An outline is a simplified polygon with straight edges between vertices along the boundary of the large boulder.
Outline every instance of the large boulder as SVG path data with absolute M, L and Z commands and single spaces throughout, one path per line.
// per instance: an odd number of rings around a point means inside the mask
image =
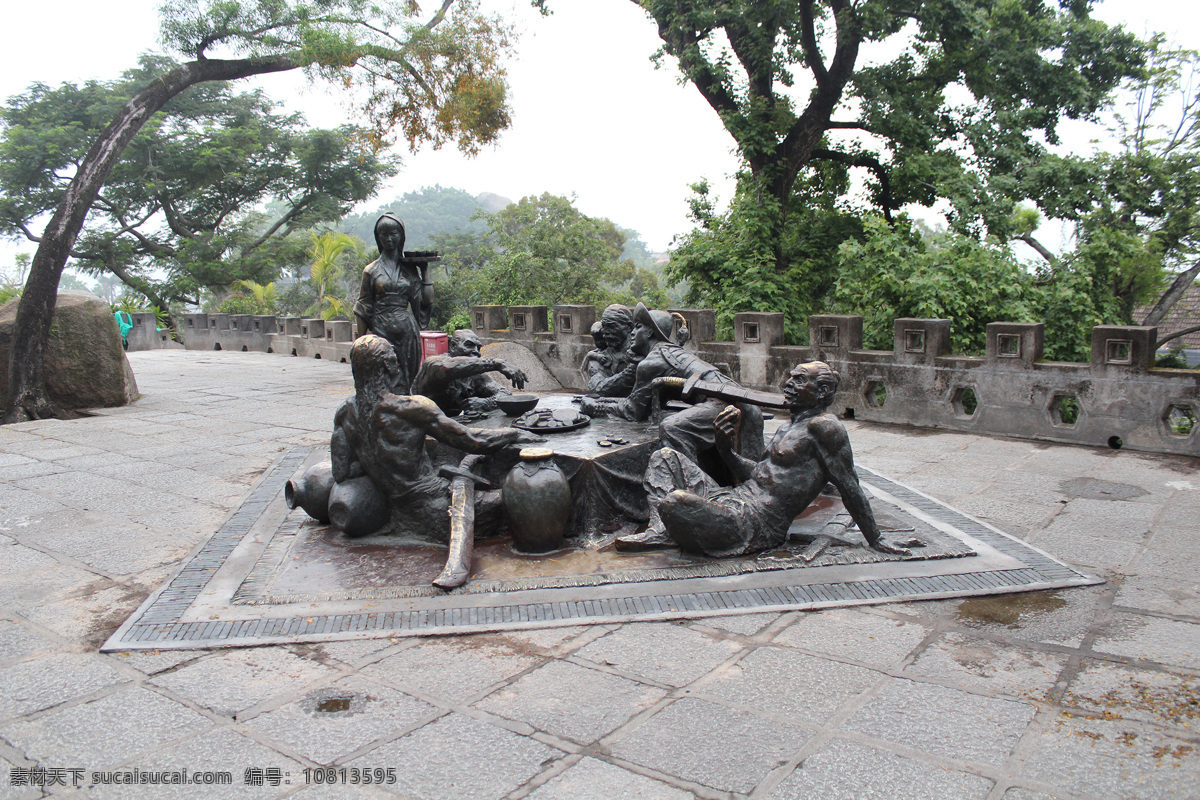
M 109 305 L 97 296 L 83 291 L 61 291 L 58 295 L 46 354 L 45 379 L 50 402 L 66 409 L 121 406 L 138 398 L 136 381 L 123 349 L 119 330 Z M 8 368 L 19 297 L 0 306 L 0 397 L 8 404 Z
M 562 385 L 549 371 L 532 350 L 520 344 L 512 342 L 496 342 L 484 346 L 481 350 L 482 357 L 498 359 L 525 373 L 527 380 L 524 389 L 528 391 L 544 392 L 549 391 L 562 391 Z M 497 379 L 503 385 L 507 385 L 503 379 Z

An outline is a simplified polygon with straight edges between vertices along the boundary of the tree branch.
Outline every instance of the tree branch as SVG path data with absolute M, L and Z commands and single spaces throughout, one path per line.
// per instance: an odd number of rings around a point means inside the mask
M 1200 271 L 1200 260 L 1195 265 L 1178 275 L 1143 321 L 1141 325 L 1149 327 L 1157 326 L 1174 305 L 1181 299 Z
M 688 75 L 705 100 L 722 118 L 731 117 L 740 118 L 742 114 L 735 97 L 726 88 L 716 76 L 712 67 L 702 55 L 699 48 L 699 43 L 709 32 L 686 32 L 681 28 L 672 28 L 665 21 L 658 24 L 659 35 L 665 46 L 666 51 L 677 58 L 685 75 Z M 638 0 L 632 0 L 637 6 L 642 7 Z M 731 125 L 727 124 L 725 128 L 730 129 Z
M 823 148 L 816 148 L 811 151 L 811 159 L 828 160 L 856 167 L 863 167 L 873 170 L 880 184 L 880 202 L 885 218 L 890 224 L 893 220 L 891 215 L 892 205 L 890 182 L 886 167 L 874 157 L 865 154 L 853 155 Z
M 1056 266 L 1058 262 L 1056 257 L 1030 233 L 1026 233 L 1013 238 L 1025 243 L 1033 249 L 1046 261 L 1052 266 Z
M 456 0 L 444 0 L 443 4 L 431 19 L 424 26 L 426 30 L 431 30 L 444 20 L 449 9 Z
M 137 276 L 132 275 L 117 263 L 115 257 L 110 256 L 104 260 L 106 268 L 119 278 L 128 286 L 148 298 L 155 306 L 166 312 L 169 308 L 169 303 L 160 296 L 148 282 Z
M 1200 325 L 1188 327 L 1168 335 L 1166 337 L 1158 338 L 1155 347 L 1156 351 L 1163 344 L 1174 339 L 1179 338 L 1192 333 L 1200 332 Z
M 300 212 L 305 207 L 312 201 L 312 195 L 308 195 L 302 199 L 299 203 L 293 205 L 291 209 L 277 220 L 271 227 L 256 240 L 241 251 L 243 255 L 253 251 L 269 240 L 271 236 L 286 224 L 290 224 Z
M 815 30 L 814 0 L 803 0 L 799 6 L 802 29 L 801 40 L 806 64 L 812 72 L 819 86 L 826 82 L 828 75 L 819 47 Z

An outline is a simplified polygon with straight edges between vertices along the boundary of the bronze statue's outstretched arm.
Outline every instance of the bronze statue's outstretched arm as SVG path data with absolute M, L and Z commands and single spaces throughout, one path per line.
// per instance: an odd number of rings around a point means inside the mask
M 443 355 L 427 359 L 421 368 L 412 389 L 413 393 L 433 396 L 442 391 L 453 381 L 493 371 L 501 372 L 507 378 L 519 389 L 523 388 L 526 378 L 523 372 L 497 359 L 468 356 L 453 356 Z
M 859 482 L 854 466 L 851 446 L 845 428 L 836 419 L 826 414 L 811 420 L 808 425 L 827 476 L 840 493 L 843 503 L 870 546 L 881 552 L 908 556 L 907 549 L 890 544 L 883 539 L 869 502 Z
M 544 438 L 530 432 L 512 428 L 484 429 L 470 429 L 442 413 L 432 400 L 419 396 L 404 397 L 407 402 L 400 405 L 395 409 L 399 416 L 416 425 L 435 438 L 462 451 L 470 453 L 490 453 L 509 446 L 519 446 L 543 442 Z

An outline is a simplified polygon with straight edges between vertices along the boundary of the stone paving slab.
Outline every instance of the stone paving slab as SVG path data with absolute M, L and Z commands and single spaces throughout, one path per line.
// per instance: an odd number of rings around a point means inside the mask
M 1091 800 L 1095 798 L 1188 798 L 1200 796 L 1200 655 L 1200 577 L 1179 566 L 1200 559 L 1196 520 L 1200 510 L 1200 461 L 1190 459 L 848 423 L 858 463 L 955 507 L 963 496 L 981 501 L 973 516 L 1068 563 L 1086 562 L 1107 583 L 1083 588 L 798 611 L 764 611 L 663 621 L 624 621 L 429 637 L 398 637 L 240 648 L 98 651 L 98 645 L 219 528 L 267 470 L 292 448 L 320 443 L 351 379 L 347 365 L 264 354 L 162 351 L 130 354 L 143 399 L 86 419 L 0 426 L 0 644 L 0 798 L 422 798 L 641 798 L 731 800 L 754 798 L 983 798 L 987 800 Z M 159 518 L 128 493 L 90 499 L 16 485 L 28 478 L 71 471 L 118 478 L 192 469 L 199 500 L 217 516 Z M 115 774 L 185 769 L 229 778 L 225 785 L 133 785 L 107 783 Z M 1146 494 L 1110 502 L 1076 494 L 1086 479 L 1134 487 Z M 1014 490 L 1047 508 L 1044 519 L 1007 521 Z M 261 441 L 245 434 L 271 426 L 298 429 L 308 442 Z M 1106 521 L 1094 529 L 1048 530 L 1059 515 Z M 351 767 L 382 770 L 383 784 L 350 784 Z M 138 434 L 141 420 L 170 425 L 174 433 Z M 326 765 L 339 769 L 332 784 L 312 779 Z M 223 446 L 216 458 L 206 439 L 220 436 Z M 1141 527 L 1141 532 L 1114 540 L 1111 532 Z M 279 408 L 305 409 L 281 422 Z

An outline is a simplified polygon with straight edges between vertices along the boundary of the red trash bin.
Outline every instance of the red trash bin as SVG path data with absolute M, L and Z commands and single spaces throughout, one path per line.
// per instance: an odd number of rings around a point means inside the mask
M 427 357 L 444 354 L 448 353 L 448 335 L 443 332 L 420 332 L 421 346 L 421 360 L 424 361 Z

